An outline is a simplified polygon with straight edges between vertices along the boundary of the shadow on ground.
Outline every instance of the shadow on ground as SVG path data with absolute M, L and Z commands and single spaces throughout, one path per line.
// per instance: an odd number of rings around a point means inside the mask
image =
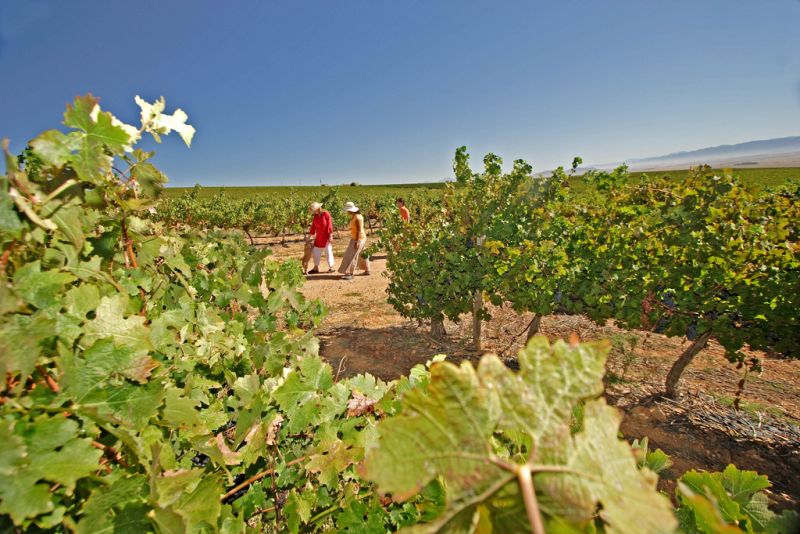
M 369 373 L 384 380 L 392 380 L 407 374 L 414 365 L 424 363 L 437 354 L 448 354 L 448 361 L 456 363 L 466 359 L 477 363 L 480 354 L 454 339 L 435 340 L 426 335 L 422 329 L 412 325 L 399 325 L 380 328 L 357 328 L 345 326 L 332 329 L 320 334 L 320 354 L 333 368 L 335 374 L 340 378 L 348 377 L 363 373 Z

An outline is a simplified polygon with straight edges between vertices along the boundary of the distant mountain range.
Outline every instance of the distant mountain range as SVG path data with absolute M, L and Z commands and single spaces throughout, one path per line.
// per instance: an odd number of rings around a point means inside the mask
M 695 150 L 679 152 L 661 156 L 632 159 L 626 161 L 592 165 L 588 165 L 583 169 L 610 169 L 626 163 L 632 171 L 671 170 L 684 168 L 701 164 L 708 164 L 714 167 L 791 167 L 800 166 L 800 136 L 794 136 L 781 138 L 753 141 L 730 145 L 723 145 Z

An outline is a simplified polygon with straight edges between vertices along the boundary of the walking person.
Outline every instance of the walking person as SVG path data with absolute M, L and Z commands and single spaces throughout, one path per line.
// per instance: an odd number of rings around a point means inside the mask
M 370 271 L 369 260 L 361 257 L 366 241 L 366 234 L 364 228 L 364 221 L 359 209 L 353 202 L 347 202 L 344 210 L 350 213 L 350 221 L 349 225 L 351 238 L 346 251 L 339 268 L 338 272 L 343 274 L 342 280 L 352 280 L 357 265 L 364 270 L 363 275 L 369 275 Z
M 396 205 L 399 211 L 401 217 L 406 223 L 410 223 L 410 214 L 408 209 L 405 205 L 405 202 L 403 198 L 396 198 Z
M 310 210 L 313 214 L 310 233 L 314 237 L 313 257 L 314 265 L 313 269 L 308 272 L 308 274 L 316 274 L 320 272 L 319 267 L 323 250 L 327 251 L 328 272 L 334 272 L 334 261 L 332 245 L 332 236 L 333 230 L 332 219 L 330 213 L 322 209 L 323 205 L 318 202 L 313 202 L 310 206 Z

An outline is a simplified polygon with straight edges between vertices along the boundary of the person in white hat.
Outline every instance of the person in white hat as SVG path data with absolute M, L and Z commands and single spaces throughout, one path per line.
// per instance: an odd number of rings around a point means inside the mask
M 370 275 L 369 261 L 365 258 L 360 258 L 366 242 L 366 234 L 364 228 L 364 221 L 359 209 L 352 201 L 345 204 L 345 211 L 349 212 L 351 217 L 349 226 L 351 235 L 351 238 L 344 256 L 338 270 L 343 276 L 343 280 L 352 280 L 357 264 L 364 270 L 363 275 Z
M 322 209 L 323 205 L 317 201 L 310 204 L 310 211 L 313 213 L 313 217 L 310 230 L 310 234 L 315 237 L 314 241 L 313 254 L 314 267 L 307 274 L 315 274 L 320 272 L 319 267 L 321 259 L 322 251 L 326 249 L 329 269 L 328 272 L 334 272 L 334 261 L 332 245 L 332 238 L 333 230 L 332 219 L 330 213 Z

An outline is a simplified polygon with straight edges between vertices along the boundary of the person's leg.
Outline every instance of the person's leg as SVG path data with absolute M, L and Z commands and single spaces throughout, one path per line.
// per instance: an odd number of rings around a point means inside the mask
M 366 239 L 358 241 L 357 246 L 356 257 L 357 261 L 353 263 L 357 263 L 359 268 L 361 268 L 367 275 L 369 272 L 369 263 L 365 256 L 363 255 L 365 247 Z
M 313 249 L 313 254 L 314 270 L 317 271 L 319 270 L 319 266 L 321 259 L 321 257 L 322 249 L 315 246 Z
M 329 267 L 329 271 L 333 271 L 334 269 L 334 260 L 332 244 L 330 243 L 329 242 L 326 248 Z
M 341 261 L 338 271 L 339 273 L 352 276 L 353 271 L 355 267 L 355 262 L 357 258 L 356 251 L 355 241 L 350 238 L 345 254 Z

